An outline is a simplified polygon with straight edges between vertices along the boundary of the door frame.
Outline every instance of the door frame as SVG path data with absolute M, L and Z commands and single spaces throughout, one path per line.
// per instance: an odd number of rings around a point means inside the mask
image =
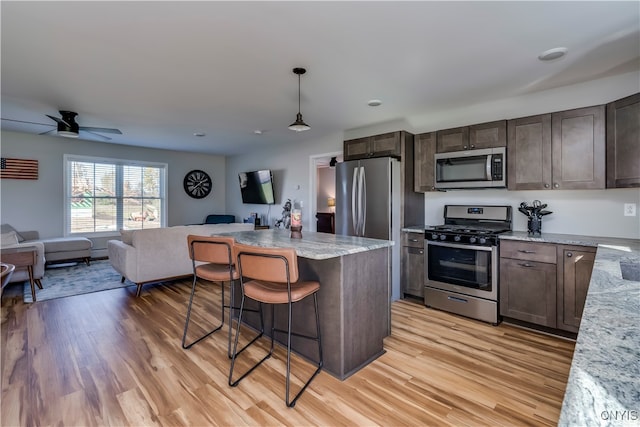
M 309 198 L 310 198 L 306 216 L 309 220 L 309 226 L 312 231 L 315 231 L 313 225 L 315 225 L 315 212 L 317 212 L 317 205 L 318 183 L 317 177 L 319 169 L 328 165 L 332 157 L 336 157 L 339 162 L 342 162 L 343 156 L 343 151 L 335 151 L 321 154 L 317 154 L 309 156 Z

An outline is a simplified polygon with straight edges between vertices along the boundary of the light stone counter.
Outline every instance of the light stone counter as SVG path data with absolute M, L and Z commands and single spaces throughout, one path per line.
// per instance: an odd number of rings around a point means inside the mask
M 317 260 L 321 260 L 383 248 L 394 245 L 393 241 L 350 236 L 337 235 L 325 233 L 302 231 L 302 239 L 290 238 L 290 230 L 269 229 L 265 230 L 224 233 L 234 236 L 237 242 L 244 244 L 262 247 L 277 247 L 281 248 L 290 247 L 295 248 L 297 256 Z
M 621 264 L 640 267 L 640 240 L 554 234 L 545 234 L 530 237 L 526 232 L 515 232 L 499 237 L 505 239 L 575 245 L 597 246 L 597 253 L 577 339 L 569 378 L 558 426 L 640 425 L 640 281 L 623 279 Z

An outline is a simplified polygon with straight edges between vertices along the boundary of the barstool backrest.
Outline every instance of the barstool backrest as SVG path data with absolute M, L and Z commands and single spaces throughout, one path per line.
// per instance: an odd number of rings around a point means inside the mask
M 247 245 L 236 243 L 235 248 L 242 276 L 252 279 L 286 284 L 289 279 L 290 284 L 297 282 L 299 278 L 297 256 L 295 249 L 291 248 L 269 248 Z
M 190 258 L 195 261 L 210 263 L 229 265 L 235 265 L 236 253 L 234 250 L 235 242 L 235 238 L 228 236 L 211 236 L 189 235 L 187 237 Z

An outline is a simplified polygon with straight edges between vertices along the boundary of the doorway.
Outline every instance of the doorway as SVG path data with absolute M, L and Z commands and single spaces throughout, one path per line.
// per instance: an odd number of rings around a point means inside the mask
M 311 227 L 313 231 L 317 231 L 317 225 L 316 214 L 326 214 L 322 216 L 324 220 L 332 215 L 325 215 L 330 213 L 335 214 L 335 163 L 342 162 L 343 157 L 342 152 L 332 152 L 310 156 L 310 197 L 311 201 L 308 216 L 312 221 Z

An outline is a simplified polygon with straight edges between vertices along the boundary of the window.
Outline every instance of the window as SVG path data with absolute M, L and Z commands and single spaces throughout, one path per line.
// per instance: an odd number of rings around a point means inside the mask
M 167 222 L 166 215 L 166 180 L 167 164 L 64 155 L 65 174 L 65 235 L 81 234 L 108 235 L 121 229 L 141 229 L 165 227 Z

